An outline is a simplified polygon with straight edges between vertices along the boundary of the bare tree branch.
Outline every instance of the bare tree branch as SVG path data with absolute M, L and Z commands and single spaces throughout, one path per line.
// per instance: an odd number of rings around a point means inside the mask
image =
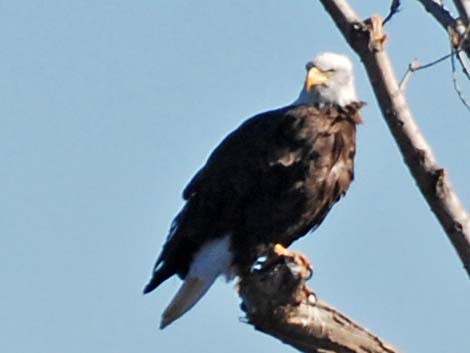
M 385 38 L 380 25 L 382 22 L 380 18 L 374 17 L 363 22 L 354 12 L 346 0 L 320 0 L 323 5 L 334 21 L 351 47 L 357 52 L 363 62 L 383 115 L 411 173 L 415 180 L 421 192 L 430 206 L 457 252 L 469 276 L 470 276 L 470 219 L 457 195 L 453 190 L 448 176 L 444 169 L 439 166 L 429 145 L 416 124 L 405 97 L 400 89 L 389 58 L 384 48 L 383 42 Z
M 468 19 L 464 21 L 461 19 L 455 19 L 443 5 L 435 0 L 418 0 L 424 7 L 444 29 L 450 38 L 452 45 L 459 50 L 463 50 L 466 54 L 466 56 L 470 58 L 470 45 L 468 36 L 469 32 Z M 469 3 L 469 0 L 464 2 Z M 463 4 L 461 8 L 464 8 Z M 460 2 L 456 0 L 455 2 Z
M 454 55 L 453 52 L 451 53 L 443 56 L 426 64 L 422 64 L 418 61 L 420 60 L 414 59 L 408 66 L 408 68 L 399 84 L 400 90 L 404 91 L 406 87 L 406 85 L 412 73 L 422 70 L 427 69 L 440 63 L 450 58 Z
M 439 3 L 434 0 L 418 0 L 424 7 L 435 19 L 447 32 L 449 28 L 454 28 L 457 26 L 457 22 L 447 10 Z
M 281 254 L 271 251 L 262 268 L 242 279 L 239 284 L 239 293 L 243 301 L 242 308 L 247 315 L 248 322 L 254 325 L 255 329 L 275 337 L 303 352 L 318 353 L 398 353 L 395 349 L 376 336 L 347 317 L 331 306 L 317 299 L 314 293 L 304 284 L 309 275 L 310 269 L 303 256 L 295 253 L 285 253 Z
M 408 66 L 408 68 L 399 84 L 399 88 L 404 92 L 409 79 L 414 72 L 419 70 L 422 66 L 418 60 L 416 59 L 414 59 Z
M 463 105 L 470 111 L 470 104 L 464 96 L 463 92 L 459 85 L 457 75 L 455 61 L 454 57 L 457 56 L 459 62 L 462 66 L 464 68 L 464 72 L 468 79 L 469 74 L 464 65 L 461 58 L 457 52 L 453 48 L 451 57 L 452 73 L 452 78 L 454 89 L 456 92 Z
M 468 67 L 468 58 L 466 58 L 462 51 L 458 49 L 454 49 L 453 48 L 452 53 L 457 59 L 458 60 L 461 67 L 464 75 L 466 78 L 466 79 L 470 81 L 470 75 Z
M 459 13 L 460 17 L 460 18 L 467 27 L 469 25 L 470 13 L 470 0 L 454 0 L 454 3 Z
M 470 79 L 470 75 L 463 57 L 470 58 L 470 50 L 469 35 L 470 31 L 469 20 L 470 1 L 466 0 L 455 0 L 454 2 L 461 16 L 459 20 L 454 19 L 448 11 L 444 8 L 442 3 L 435 0 L 418 0 L 433 17 L 439 22 L 449 35 L 451 44 L 451 53 L 448 55 L 451 57 L 452 69 L 452 78 L 454 89 L 462 103 L 470 111 L 470 104 L 464 96 L 457 79 L 454 57 L 457 57 L 464 74 L 469 81 Z
M 383 21 L 383 25 L 384 25 L 393 18 L 393 16 L 397 14 L 400 11 L 401 7 L 401 1 L 399 0 L 392 0 L 392 2 L 390 6 L 389 14 L 387 15 Z

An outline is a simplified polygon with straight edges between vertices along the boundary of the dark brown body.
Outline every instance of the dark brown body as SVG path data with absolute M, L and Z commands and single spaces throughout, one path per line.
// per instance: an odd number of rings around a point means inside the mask
M 175 219 L 166 243 L 157 261 L 153 278 L 143 292 L 149 292 L 175 273 L 184 278 L 189 268 L 194 254 L 209 240 L 230 234 L 232 251 L 234 258 L 233 263 L 239 272 L 249 268 L 264 246 L 279 243 L 287 247 L 294 241 L 319 225 L 333 205 L 344 195 L 353 179 L 356 127 L 361 121 L 358 111 L 364 103 L 358 102 L 344 107 L 331 106 L 319 107 L 303 105 L 287 107 L 258 115 L 248 120 L 226 138 L 211 155 L 206 164 L 194 177 L 184 191 L 183 196 L 187 203 Z

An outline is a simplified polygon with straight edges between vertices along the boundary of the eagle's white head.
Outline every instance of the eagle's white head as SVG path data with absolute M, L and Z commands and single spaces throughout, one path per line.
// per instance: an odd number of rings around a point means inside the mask
M 304 85 L 297 100 L 293 104 L 336 104 L 342 106 L 358 101 L 354 84 L 353 64 L 347 56 L 329 52 L 324 52 L 315 57 L 314 59 L 306 64 L 307 73 Z

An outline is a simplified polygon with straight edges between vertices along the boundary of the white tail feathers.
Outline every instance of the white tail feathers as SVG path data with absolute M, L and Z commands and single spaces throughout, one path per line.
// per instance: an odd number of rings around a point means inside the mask
M 210 287 L 215 279 L 209 283 L 205 283 L 202 279 L 195 277 L 191 278 L 187 277 L 177 293 L 162 315 L 160 329 L 164 328 L 177 319 L 194 306 Z
M 204 245 L 195 255 L 191 264 L 190 269 L 182 285 L 168 306 L 163 313 L 160 328 L 162 329 L 180 317 L 194 306 L 207 291 L 220 274 L 229 274 L 232 258 L 230 250 L 230 235 L 225 235 L 224 237 L 216 239 Z

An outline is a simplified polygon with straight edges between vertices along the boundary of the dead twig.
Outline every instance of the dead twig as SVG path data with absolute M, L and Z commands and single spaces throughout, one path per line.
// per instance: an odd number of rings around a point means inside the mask
M 422 64 L 418 61 L 420 60 L 415 59 L 409 64 L 408 68 L 399 84 L 400 90 L 404 91 L 406 87 L 406 85 L 412 73 L 425 69 L 429 68 L 442 62 L 450 58 L 451 58 L 452 54 L 451 52 L 451 54 L 447 54 L 433 61 L 426 64 Z
M 456 93 L 463 105 L 470 111 L 470 104 L 464 96 L 463 92 L 458 82 L 457 74 L 456 70 L 455 57 L 457 57 L 460 64 L 462 65 L 463 71 L 467 77 L 468 79 L 468 72 L 463 65 L 459 56 L 459 53 L 454 49 L 452 49 L 451 60 L 452 76 L 453 86 Z
M 399 0 L 392 0 L 392 2 L 390 6 L 389 14 L 384 19 L 382 24 L 384 25 L 389 21 L 391 20 L 393 16 L 400 12 L 401 8 L 401 1 Z

